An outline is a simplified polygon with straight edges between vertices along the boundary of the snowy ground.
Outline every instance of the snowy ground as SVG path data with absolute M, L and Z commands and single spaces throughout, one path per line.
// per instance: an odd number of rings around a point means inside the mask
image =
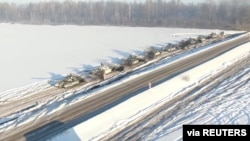
M 5 102 L 5 104 L 9 102 L 9 106 L 3 105 L 5 106 L 1 109 L 0 128 L 0 132 L 6 132 L 13 129 L 17 127 L 39 119 L 40 118 L 50 115 L 63 108 L 70 105 L 83 100 L 88 97 L 92 96 L 99 93 L 104 90 L 120 84 L 128 80 L 151 71 L 157 67 L 162 67 L 162 64 L 170 63 L 186 56 L 188 56 L 213 47 L 212 45 L 208 45 L 202 47 L 191 50 L 179 55 L 169 58 L 163 60 L 158 63 L 151 65 L 145 68 L 142 68 L 129 75 L 125 76 L 127 77 L 121 81 L 114 82 L 110 85 L 106 85 L 103 87 L 89 91 L 87 93 L 83 93 L 92 87 L 82 87 L 68 91 L 63 92 L 59 90 L 55 90 L 49 93 L 46 93 L 51 96 L 46 98 L 42 97 L 37 100 L 33 100 L 33 102 L 28 104 L 28 101 L 31 101 L 33 97 L 24 99 L 22 102 L 25 103 L 16 107 L 12 107 L 11 101 Z M 19 97 L 23 98 L 24 96 L 17 95 L 17 96 L 11 98 L 11 100 L 17 99 Z M 40 89 L 41 93 L 36 95 L 42 96 L 47 94 L 41 91 L 44 89 Z M 34 87 L 26 87 L 31 90 L 36 91 L 34 83 Z M 102 82 L 102 86 L 106 83 L 110 83 L 110 80 Z M 5 96 L 1 99 L 3 99 L 9 96 L 7 92 Z M 36 87 L 40 88 L 40 83 L 38 83 Z M 53 95 L 53 93 L 57 93 L 61 95 Z M 13 108 L 17 112 L 12 112 Z M 19 108 L 20 112 L 15 109 Z M 23 93 L 26 92 L 24 88 Z M 4 104 L 3 100 L 1 104 Z M 14 93 L 19 93 L 15 92 L 13 89 Z M 116 78 L 112 78 L 113 80 Z M 27 96 L 28 94 L 24 95 Z M 235 39 L 230 39 L 233 40 Z
M 250 61 L 248 62 L 243 69 L 233 75 L 217 85 L 210 90 L 203 93 L 198 91 L 197 94 L 202 94 L 202 96 L 189 103 L 178 110 L 169 118 L 163 118 L 158 126 L 151 130 L 153 132 L 145 137 L 149 140 L 156 140 L 160 141 L 171 140 L 181 140 L 182 136 L 182 125 L 185 124 L 236 124 L 250 125 L 250 66 Z M 165 111 L 169 110 L 168 107 L 165 107 Z M 247 60 L 249 61 L 250 55 Z
M 103 61 L 115 63 L 121 58 L 126 57 L 131 53 L 140 53 L 149 46 L 154 45 L 160 46 L 169 42 L 175 42 L 181 39 L 200 34 L 208 34 L 212 32 L 221 32 L 217 30 L 183 29 L 153 28 L 113 27 L 79 26 L 46 26 L 22 25 L 0 24 L 3 31 L 0 34 L 1 39 L 0 44 L 2 47 L 0 53 L 1 67 L 4 68 L 0 76 L 2 80 L 0 91 L 0 105 L 2 105 L 20 98 L 27 97 L 35 92 L 41 92 L 50 87 L 47 80 L 54 80 L 60 78 L 63 74 L 71 72 L 77 72 L 82 70 L 91 68 Z M 77 94 L 85 91 L 90 88 L 79 88 L 75 90 L 63 92 L 61 96 L 53 96 L 48 99 L 36 101 L 31 105 L 19 112 L 14 113 L 5 117 L 0 117 L 0 133 L 6 132 L 16 127 L 39 119 L 40 118 L 51 114 L 70 104 L 80 101 L 87 97 L 111 87 L 120 83 L 115 83 L 111 86 L 107 86 L 101 89 L 82 95 Z M 190 51 L 182 55 L 166 59 L 145 69 L 141 69 L 130 75 L 127 79 L 131 79 L 148 71 L 153 68 L 180 58 L 186 55 L 190 55 L 194 51 Z M 1 111 L 5 107 L 7 111 L 10 107 L 2 106 Z M 234 33 L 237 31 L 226 31 L 226 33 Z M 160 101 L 160 97 L 154 101 Z M 99 50 L 94 53 L 93 50 Z
M 164 44 L 168 42 L 176 42 L 183 38 L 200 34 L 208 34 L 212 32 L 220 32 L 220 30 L 190 29 L 158 28 L 126 27 L 85 26 L 76 26 L 70 25 L 58 26 L 36 25 L 3 24 L 0 24 L 1 31 L 0 34 L 0 61 L 1 71 L 0 75 L 1 81 L 0 94 L 0 98 L 8 95 L 10 98 L 12 94 L 22 96 L 26 94 L 22 92 L 24 91 L 32 92 L 35 88 L 29 89 L 33 86 L 40 85 L 38 89 L 43 89 L 47 87 L 46 80 L 57 79 L 70 72 L 77 72 L 84 69 L 89 69 L 100 64 L 100 62 L 111 62 L 116 63 L 121 58 L 125 58 L 131 53 L 139 54 L 140 53 L 149 46 L 154 45 Z M 175 34 L 179 36 L 173 36 L 172 34 Z
M 188 71 L 183 73 L 176 77 L 146 91 L 112 108 L 107 111 L 88 120 L 72 128 L 53 138 L 53 141 L 65 139 L 86 140 L 104 140 L 111 136 L 116 132 L 126 128 L 126 127 L 135 123 L 146 114 L 151 111 L 154 111 L 165 103 L 174 99 L 182 95 L 198 86 L 231 65 L 239 59 L 246 57 L 250 54 L 250 43 L 247 43 L 230 51 L 204 64 L 198 66 Z M 227 79 L 214 88 L 192 102 L 186 103 L 187 105 L 182 105 L 185 100 L 199 95 L 207 87 L 203 87 L 192 94 L 185 99 L 183 99 L 171 107 L 167 107 L 165 111 L 173 110 L 176 106 L 181 109 L 178 111 L 167 120 L 163 120 L 161 124 L 149 132 L 152 133 L 142 136 L 138 133 L 141 137 L 147 140 L 151 139 L 154 140 L 177 140 L 181 139 L 181 128 L 182 124 L 191 124 L 195 123 L 208 124 L 249 124 L 250 118 L 249 116 L 250 112 L 249 101 L 250 103 L 249 88 L 249 65 L 234 76 Z M 128 136 L 126 133 L 120 137 L 125 140 Z M 149 123 L 146 124 L 139 127 L 147 126 Z

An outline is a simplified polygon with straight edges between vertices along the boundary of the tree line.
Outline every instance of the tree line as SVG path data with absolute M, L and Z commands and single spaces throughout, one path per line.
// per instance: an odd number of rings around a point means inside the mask
M 213 28 L 239 30 L 250 30 L 250 6 L 248 0 L 229 0 L 216 3 L 211 0 L 201 3 L 184 3 L 180 0 L 174 0 L 170 1 L 164 0 L 147 0 L 144 2 L 135 2 L 131 3 L 118 1 L 112 1 L 78 2 L 70 1 L 60 2 L 54 1 L 48 2 L 32 3 L 20 5 L 8 3 L 0 3 L 0 22 L 34 24 L 51 24 L 55 25 L 62 24 L 91 25 L 104 25 L 127 26 L 168 27 L 199 28 Z

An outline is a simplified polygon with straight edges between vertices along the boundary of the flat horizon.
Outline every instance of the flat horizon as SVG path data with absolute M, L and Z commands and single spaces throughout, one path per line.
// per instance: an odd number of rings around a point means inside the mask
M 0 2 L 14 3 L 19 4 L 35 3 L 43 2 L 56 1 L 63 2 L 67 0 L 0 0 Z M 80 1 L 87 1 L 85 2 L 92 1 L 118 1 L 131 2 L 135 2 L 133 1 L 139 2 L 143 2 L 147 0 L 70 0 L 73 1 L 77 2 Z M 186 3 L 192 2 L 197 3 L 201 2 L 205 2 L 207 0 L 180 0 L 183 2 L 188 2 Z M 167 0 L 170 1 L 172 0 Z

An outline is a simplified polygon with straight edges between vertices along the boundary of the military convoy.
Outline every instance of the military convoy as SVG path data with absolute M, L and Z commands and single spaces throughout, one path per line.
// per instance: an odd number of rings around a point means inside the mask
M 207 36 L 207 39 L 215 38 L 219 36 L 215 33 L 213 32 Z
M 224 32 L 223 31 L 221 32 L 218 34 L 217 34 L 214 32 L 210 33 L 207 37 L 206 39 L 220 39 L 224 38 Z
M 122 65 L 113 65 L 101 63 L 101 65 L 100 66 L 96 68 L 91 71 L 91 75 L 100 79 L 101 80 L 105 80 L 106 77 L 104 77 L 114 72 L 120 72 L 124 71 L 124 66 Z
M 164 52 L 168 53 L 173 52 L 177 50 L 183 50 L 191 48 L 194 48 L 200 46 L 198 45 L 207 41 L 212 42 L 225 37 L 224 32 L 220 32 L 219 35 L 213 32 L 207 36 L 201 35 L 196 38 L 190 38 L 186 40 L 182 40 L 177 44 L 169 43 L 165 46 L 161 48 L 161 50 L 154 47 L 150 47 L 147 51 L 144 52 L 144 55 L 136 56 L 138 55 L 129 55 L 128 58 L 122 60 L 122 61 L 123 62 L 118 65 L 111 65 L 100 63 L 102 64 L 98 67 L 97 67 L 90 72 L 90 75 L 96 77 L 100 80 L 104 80 L 106 79 L 105 75 L 113 75 L 117 74 L 113 72 L 121 72 L 125 70 L 125 67 L 129 68 L 132 67 L 136 67 L 150 60 L 153 60 L 158 57 Z M 59 88 L 71 88 L 73 87 L 87 82 L 84 78 L 75 74 L 70 74 L 66 76 L 63 80 L 59 81 L 55 86 Z

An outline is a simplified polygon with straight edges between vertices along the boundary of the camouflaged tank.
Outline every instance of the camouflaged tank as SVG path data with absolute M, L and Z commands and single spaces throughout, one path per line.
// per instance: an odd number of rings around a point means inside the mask
M 124 59 L 124 64 L 130 66 L 134 65 L 139 63 L 139 60 L 137 56 L 133 55 L 129 55 L 129 56 L 125 61 Z
M 81 77 L 73 74 L 70 74 L 63 79 L 64 80 L 59 81 L 56 85 L 56 87 L 61 88 L 70 88 L 82 83 L 86 81 Z
M 210 33 L 207 37 L 207 39 L 216 38 L 219 36 L 214 32 Z
M 153 59 L 161 54 L 161 52 L 157 49 L 153 47 L 151 47 L 147 54 L 149 60 Z
M 199 36 L 198 36 L 197 40 L 199 40 L 197 41 L 201 43 L 204 42 L 206 39 L 206 37 L 202 35 L 201 35 Z

